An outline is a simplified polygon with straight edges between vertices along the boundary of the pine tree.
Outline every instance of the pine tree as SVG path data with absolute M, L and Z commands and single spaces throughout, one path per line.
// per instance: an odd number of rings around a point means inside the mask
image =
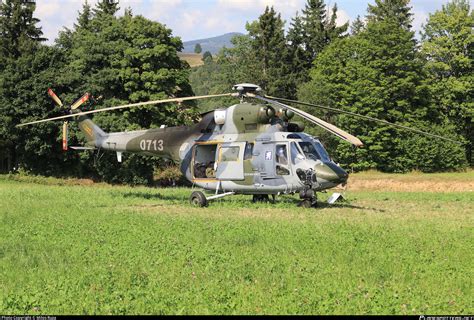
M 77 30 L 82 28 L 83 29 L 88 29 L 90 26 L 90 22 L 93 18 L 92 14 L 92 10 L 87 0 L 85 0 L 82 7 L 82 11 L 79 12 L 79 15 L 77 19 L 77 23 L 74 24 L 74 28 Z
M 5 2 L 0 2 L 0 56 L 3 58 L 17 58 L 25 51 L 31 50 L 31 46 L 32 44 L 47 40 L 41 37 L 43 34 L 40 27 L 35 25 L 40 21 L 33 16 L 36 6 L 34 2 L 26 2 L 22 0 L 5 0 Z
M 337 5 L 333 5 L 331 16 L 327 17 L 327 9 L 324 0 L 308 0 L 302 12 L 303 13 L 302 17 L 303 25 L 302 35 L 304 39 L 304 47 L 307 53 L 306 65 L 307 69 L 311 68 L 313 60 L 323 51 L 326 46 L 336 39 L 341 38 L 347 30 L 348 26 L 348 22 L 341 26 L 336 26 L 337 12 Z
M 368 11 L 367 20 L 370 22 L 375 22 L 392 21 L 400 27 L 406 30 L 410 30 L 412 27 L 411 23 L 413 14 L 409 11 L 412 9 L 408 5 L 410 0 L 375 0 L 375 5 L 368 5 Z
M 297 12 L 294 18 L 293 16 L 287 36 L 288 48 L 289 63 L 291 67 L 291 75 L 293 79 L 295 88 L 301 84 L 309 80 L 309 76 L 307 68 L 307 61 L 311 59 L 308 55 L 308 51 L 305 50 L 304 43 L 304 36 L 303 32 L 304 28 L 302 19 Z
M 342 37 L 347 30 L 349 26 L 349 23 L 347 22 L 341 26 L 337 26 L 336 22 L 337 18 L 337 4 L 334 4 L 332 11 L 331 17 L 327 22 L 325 27 L 326 37 L 326 45 L 339 38 Z
M 365 29 L 365 25 L 360 16 L 361 15 L 358 15 L 351 25 L 351 33 L 352 35 L 356 35 L 360 33 Z
M 249 36 L 253 39 L 252 44 L 252 48 L 255 56 L 260 63 L 260 70 L 253 70 L 253 72 L 261 72 L 261 76 L 258 83 L 270 94 L 277 94 L 281 96 L 288 96 L 292 91 L 289 84 L 291 83 L 290 79 L 285 78 L 288 74 L 288 67 L 287 63 L 288 51 L 284 31 L 284 24 L 280 14 L 277 14 L 273 7 L 267 7 L 264 12 L 254 24 L 248 26 Z
M 99 0 L 96 6 L 93 10 L 94 14 L 100 18 L 102 16 L 114 16 L 120 9 L 119 5 L 119 1 L 111 0 Z
M 309 0 L 305 5 L 305 9 L 302 10 L 304 23 L 303 34 L 305 47 L 309 57 L 308 64 L 310 66 L 316 55 L 322 51 L 326 44 L 325 24 L 326 22 L 326 7 L 323 0 Z

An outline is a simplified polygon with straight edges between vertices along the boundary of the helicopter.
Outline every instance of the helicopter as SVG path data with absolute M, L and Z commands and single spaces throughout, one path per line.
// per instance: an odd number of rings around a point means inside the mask
M 211 201 L 236 194 L 253 195 L 253 201 L 267 201 L 271 195 L 274 202 L 277 195 L 299 193 L 300 200 L 299 205 L 308 208 L 317 206 L 317 193 L 347 183 L 349 174 L 333 161 L 319 139 L 304 132 L 304 124 L 291 121 L 296 115 L 326 130 L 356 147 L 362 147 L 363 143 L 358 138 L 335 126 L 302 110 L 284 103 L 293 103 L 318 107 L 392 125 L 427 135 L 451 141 L 453 140 L 383 120 L 324 106 L 264 95 L 258 85 L 246 83 L 234 85 L 232 93 L 174 98 L 136 103 L 86 111 L 82 111 L 79 107 L 89 99 L 90 95 L 86 94 L 69 107 L 69 114 L 20 124 L 18 127 L 44 122 L 72 118 L 76 120 L 87 141 L 84 147 L 70 147 L 77 150 L 97 149 L 116 152 L 118 161 L 122 162 L 122 153 L 126 152 L 157 156 L 169 159 L 179 164 L 180 171 L 192 184 L 213 193 L 207 196 L 201 191 L 193 191 L 189 199 L 191 206 L 204 207 Z M 240 99 L 238 103 L 226 108 L 221 108 L 201 114 L 201 120 L 193 125 L 187 126 L 168 127 L 164 125 L 159 128 L 125 132 L 106 133 L 89 118 L 89 114 L 139 106 L 222 97 L 230 96 Z M 67 120 L 63 125 L 63 149 L 67 151 Z M 63 103 L 50 88 L 48 93 L 57 105 L 62 107 Z

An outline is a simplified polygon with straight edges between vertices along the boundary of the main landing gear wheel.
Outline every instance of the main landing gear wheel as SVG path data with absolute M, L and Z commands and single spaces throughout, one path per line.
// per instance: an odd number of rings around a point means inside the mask
M 207 206 L 208 203 L 206 198 L 204 194 L 200 191 L 195 191 L 191 194 L 190 199 L 190 204 L 195 207 L 203 207 Z
M 268 202 L 269 200 L 269 196 L 266 194 L 254 194 L 252 198 L 252 202 L 254 203 L 259 202 Z

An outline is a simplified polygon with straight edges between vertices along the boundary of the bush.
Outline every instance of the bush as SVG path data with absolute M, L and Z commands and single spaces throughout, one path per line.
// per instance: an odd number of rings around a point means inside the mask
M 154 172 L 154 182 L 156 186 L 165 187 L 185 186 L 189 186 L 190 184 L 181 172 L 178 165 L 174 164 L 165 164 L 156 168 Z

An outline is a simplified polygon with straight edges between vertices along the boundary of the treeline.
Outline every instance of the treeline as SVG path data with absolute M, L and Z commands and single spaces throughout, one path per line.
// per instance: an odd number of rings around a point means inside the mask
M 336 26 L 337 6 L 327 7 L 322 0 L 308 0 L 303 11 L 292 18 L 287 33 L 280 14 L 268 6 L 257 20 L 246 25 L 249 34 L 233 38 L 233 49 L 223 49 L 216 57 L 205 59 L 205 64 L 192 72 L 190 80 L 196 94 L 223 92 L 237 82 L 253 82 L 261 85 L 268 94 L 337 108 L 416 128 L 462 142 L 462 145 L 428 137 L 343 115 L 312 109 L 308 111 L 329 121 L 356 135 L 365 143 L 365 147 L 357 150 L 327 133 L 312 127 L 309 131 L 320 136 L 336 160 L 344 166 L 355 170 L 376 169 L 389 172 L 403 172 L 414 170 L 428 172 L 454 170 L 473 164 L 472 147 L 474 140 L 473 122 L 474 104 L 473 52 L 474 40 L 474 15 L 467 0 L 455 0 L 448 2 L 439 10 L 429 15 L 421 33 L 421 41 L 417 40 L 411 24 L 413 19 L 408 0 L 376 0 L 374 5 L 369 5 L 364 19 L 359 17 L 350 25 Z M 214 107 L 219 105 L 215 102 L 204 106 Z
M 163 25 L 134 14 L 129 7 L 122 16 L 116 16 L 120 6 L 116 1 L 100 0 L 93 8 L 85 1 L 72 28 L 64 28 L 52 45 L 46 45 L 35 15 L 35 1 L 3 0 L 0 8 L 0 172 L 27 171 L 37 174 L 91 177 L 110 182 L 151 183 L 156 169 L 164 167 L 160 159 L 129 154 L 124 156 L 124 163 L 118 164 L 114 153 L 80 152 L 62 152 L 61 147 L 61 123 L 52 122 L 17 128 L 18 123 L 65 114 L 67 110 L 54 105 L 46 93 L 48 88 L 53 88 L 67 106 L 88 91 L 93 95 L 89 108 L 98 108 L 125 103 L 188 95 L 228 92 L 232 85 L 241 82 L 253 82 L 262 86 L 267 94 L 322 104 L 437 133 L 464 143 L 459 145 L 315 109 L 307 110 L 334 123 L 361 138 L 365 144 L 364 148 L 356 150 L 314 127 L 308 128 L 309 132 L 320 136 L 335 159 L 347 168 L 358 170 L 373 168 L 391 172 L 402 172 L 416 169 L 430 172 L 460 169 L 472 164 L 473 122 L 473 14 L 467 0 L 453 0 L 430 16 L 422 31 L 421 42 L 416 39 L 411 25 L 412 17 L 407 0 L 376 0 L 374 5 L 369 5 L 366 18 L 357 18 L 351 25 L 336 25 L 337 7 L 328 8 L 322 0 L 308 0 L 303 10 L 292 19 L 285 33 L 285 22 L 273 8 L 267 7 L 258 20 L 247 24 L 248 34 L 234 38 L 235 48 L 222 50 L 216 57 L 208 55 L 203 66 L 191 71 L 188 64 L 180 60 L 177 54 L 183 47 L 181 40 Z M 189 123 L 198 115 L 196 105 L 169 104 L 154 108 L 139 108 L 95 115 L 94 120 L 107 131 L 120 131 Z M 236 100 L 200 102 L 199 109 L 229 106 Z M 83 145 L 82 136 L 71 122 L 69 145 Z
M 67 107 L 86 92 L 93 94 L 91 105 L 84 108 L 97 108 L 134 102 L 192 95 L 193 91 L 189 84 L 189 65 L 179 59 L 177 54 L 183 47 L 180 38 L 172 36 L 172 31 L 161 24 L 133 14 L 131 9 L 126 9 L 123 16 L 117 17 L 118 3 L 110 0 L 101 0 L 93 7 L 85 2 L 72 29 L 62 30 L 53 45 L 45 45 L 38 19 L 34 18 L 35 3 L 20 0 L 4 0 L 0 7 L 1 54 L 0 59 L 0 157 L 3 171 L 24 171 L 46 175 L 59 175 L 96 178 L 110 182 L 122 182 L 134 184 L 152 182 L 154 169 L 162 164 L 159 159 L 130 154 L 125 155 L 123 163 L 118 163 L 114 153 L 80 152 L 76 151 L 62 152 L 61 147 L 61 122 L 42 123 L 32 126 L 16 128 L 17 123 L 65 114 Z M 153 108 L 135 108 L 130 110 L 98 114 L 93 118 L 105 131 L 120 131 L 189 123 L 194 119 L 196 111 L 193 105 L 182 106 L 171 104 Z M 70 145 L 83 145 L 80 132 L 74 123 L 70 123 Z M 46 93 L 48 88 L 53 88 L 65 104 L 64 108 L 56 107 Z

